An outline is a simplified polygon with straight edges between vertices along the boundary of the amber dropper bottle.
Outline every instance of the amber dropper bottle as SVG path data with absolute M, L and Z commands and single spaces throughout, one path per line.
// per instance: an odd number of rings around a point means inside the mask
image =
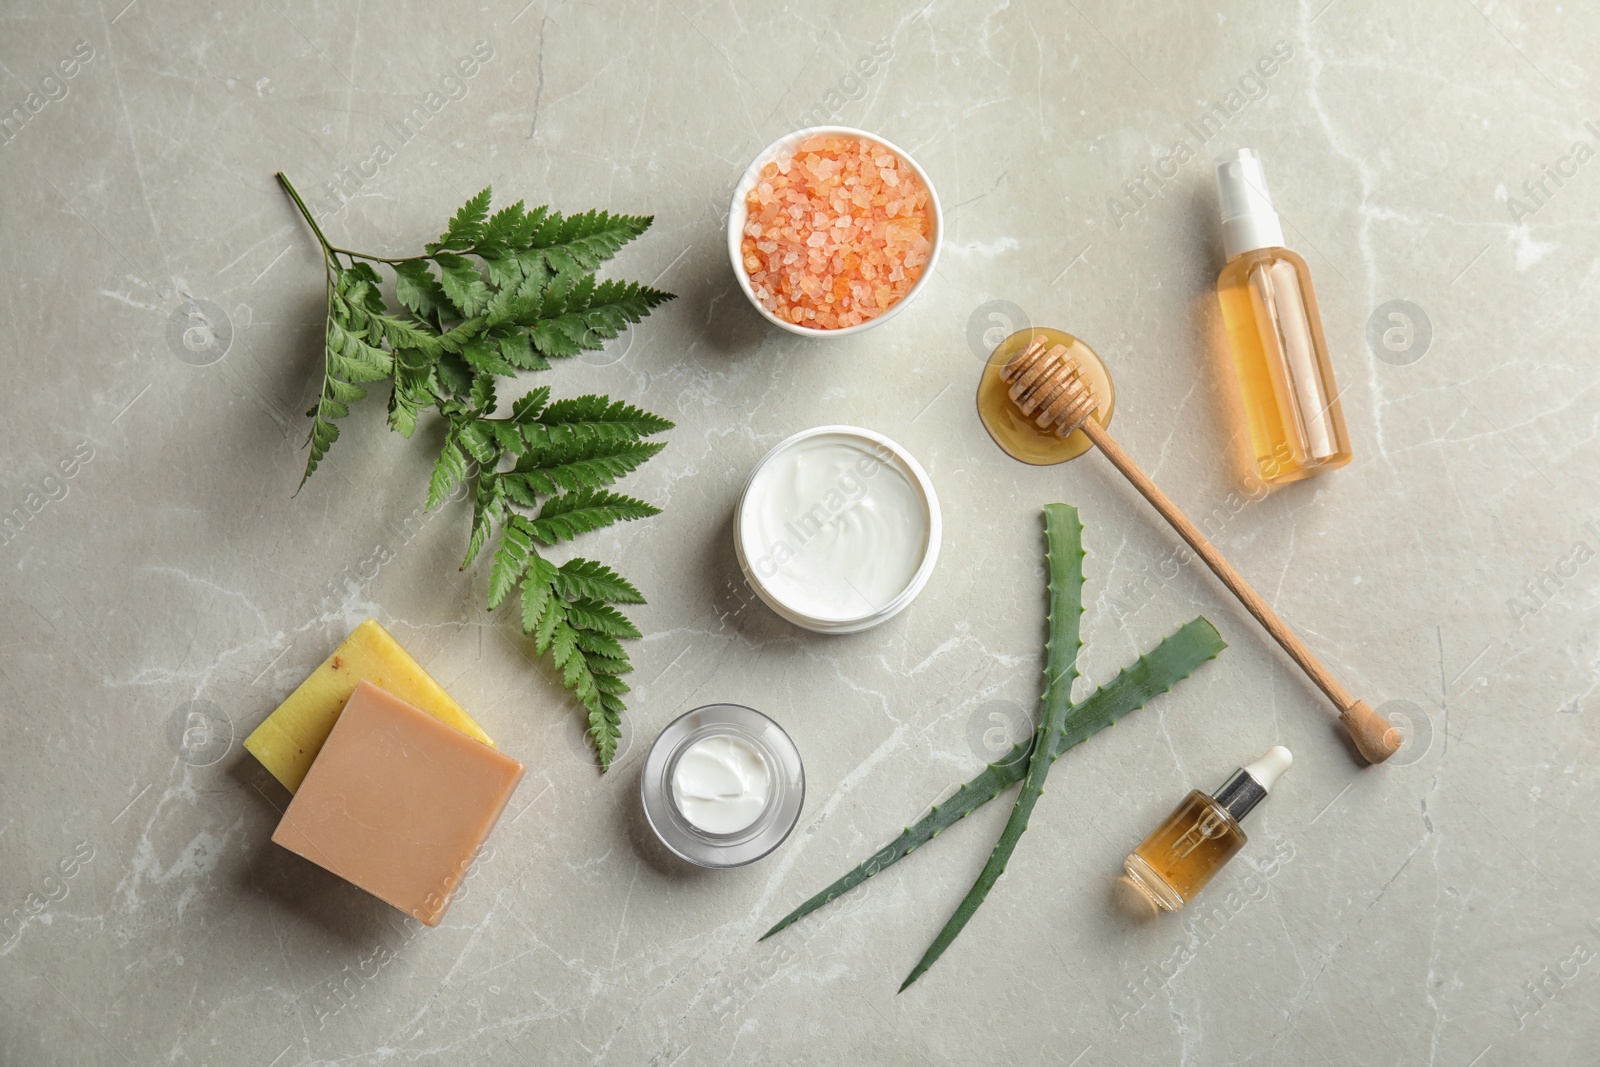
M 1266 795 L 1293 760 L 1289 749 L 1277 745 L 1256 762 L 1235 771 L 1213 796 L 1195 789 L 1125 860 L 1125 870 L 1130 880 L 1150 901 L 1165 911 L 1177 911 L 1190 901 L 1248 841 L 1239 823 Z
M 1226 265 L 1218 276 L 1217 289 L 1240 389 L 1256 474 L 1269 485 L 1280 485 L 1343 466 L 1351 460 L 1351 448 L 1310 275 L 1304 258 L 1284 246 L 1283 230 L 1266 185 L 1261 160 L 1252 149 L 1243 149 L 1217 163 L 1216 175 Z

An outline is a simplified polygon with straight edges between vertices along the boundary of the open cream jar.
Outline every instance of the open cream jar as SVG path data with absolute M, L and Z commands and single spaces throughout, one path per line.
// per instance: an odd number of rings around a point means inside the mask
M 899 444 L 873 431 L 839 424 L 809 429 L 783 440 L 758 462 L 746 484 L 735 515 L 735 551 L 751 589 L 780 616 L 804 628 L 823 633 L 852 633 L 879 624 L 905 608 L 927 582 L 937 559 L 942 524 L 935 490 L 924 469 Z
M 768 717 L 743 705 L 715 704 L 690 710 L 667 726 L 650 748 L 641 777 L 641 798 L 647 819 L 661 841 L 678 856 L 702 867 L 719 868 L 741 866 L 767 855 L 785 839 L 797 823 L 804 798 L 804 773 L 798 752 L 789 736 Z

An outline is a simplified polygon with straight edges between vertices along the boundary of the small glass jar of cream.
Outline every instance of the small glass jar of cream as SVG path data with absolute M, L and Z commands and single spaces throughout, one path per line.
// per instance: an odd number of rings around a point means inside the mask
M 743 490 L 734 521 L 736 557 L 753 591 L 780 616 L 808 630 L 826 633 L 853 633 L 876 625 L 905 609 L 927 583 L 937 559 L 943 526 L 936 494 L 927 473 L 905 449 L 880 433 L 852 426 L 826 425 L 803 431 L 780 442 L 757 463 Z
M 799 754 L 789 736 L 768 716 L 737 704 L 713 704 L 691 710 L 669 724 L 650 747 L 641 777 L 641 797 L 647 821 L 665 846 L 680 857 L 704 868 L 734 868 L 764 857 L 785 840 L 798 821 L 804 798 L 804 773 Z

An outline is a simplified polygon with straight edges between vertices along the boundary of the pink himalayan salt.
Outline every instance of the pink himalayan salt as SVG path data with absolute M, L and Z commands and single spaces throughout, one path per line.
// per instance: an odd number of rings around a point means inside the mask
M 777 317 L 807 327 L 830 330 L 856 325 L 881 315 L 910 291 L 922 274 L 931 246 L 932 223 L 929 193 L 912 168 L 883 146 L 857 137 L 818 135 L 807 139 L 789 155 L 764 164 L 755 187 L 747 194 L 748 216 L 741 245 L 743 263 L 758 301 Z

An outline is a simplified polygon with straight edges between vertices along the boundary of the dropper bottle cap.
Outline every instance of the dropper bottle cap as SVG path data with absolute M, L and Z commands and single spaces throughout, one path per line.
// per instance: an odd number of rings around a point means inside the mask
M 1277 780 L 1292 764 L 1292 754 L 1285 746 L 1275 746 L 1254 763 L 1239 769 L 1213 795 L 1213 799 L 1230 813 L 1236 821 L 1241 821 L 1268 793 Z
M 1253 149 L 1243 148 L 1217 162 L 1216 176 L 1225 258 L 1231 260 L 1242 253 L 1262 248 L 1284 246 L 1284 237 L 1281 222 L 1271 199 L 1260 158 Z

